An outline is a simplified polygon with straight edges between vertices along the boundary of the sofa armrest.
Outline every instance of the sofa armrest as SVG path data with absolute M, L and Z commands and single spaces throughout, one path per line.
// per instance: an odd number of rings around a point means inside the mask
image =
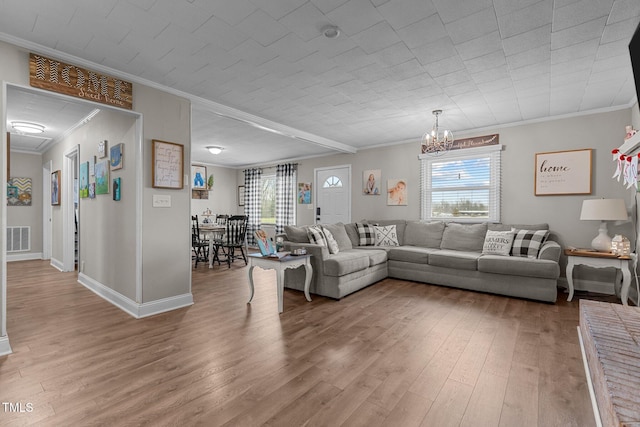
M 558 243 L 554 241 L 548 240 L 543 245 L 540 250 L 538 254 L 538 259 L 550 260 L 552 261 L 559 262 L 560 257 L 561 253 L 561 247 Z
M 307 243 L 297 243 L 286 241 L 284 243 L 284 250 L 291 251 L 295 249 L 304 248 L 307 250 L 307 253 L 312 255 L 320 260 L 324 260 L 329 256 L 329 252 L 327 246 L 321 246 L 317 244 Z

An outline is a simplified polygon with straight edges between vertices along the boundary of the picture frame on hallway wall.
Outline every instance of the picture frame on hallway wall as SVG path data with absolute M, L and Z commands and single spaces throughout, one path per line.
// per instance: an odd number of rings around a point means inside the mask
M 592 193 L 592 149 L 581 149 L 575 150 L 535 153 L 535 171 L 534 192 L 535 196 L 560 195 L 588 195 Z
M 245 206 L 245 187 L 243 184 L 242 186 L 238 186 L 238 195 L 237 193 L 238 199 L 238 206 Z
M 184 177 L 184 146 L 176 143 L 158 140 L 153 139 L 152 142 L 152 188 L 181 189 L 184 187 L 183 175 Z
M 123 168 L 123 156 L 124 144 L 120 143 L 116 144 L 110 148 L 110 162 L 111 170 L 118 170 Z
M 109 174 L 109 160 L 106 160 L 95 163 L 95 195 L 108 194 L 110 185 Z
M 60 192 L 61 174 L 61 170 L 57 170 L 51 173 L 51 206 L 60 206 Z
M 191 165 L 191 184 L 193 190 L 207 190 L 207 170 L 205 166 L 199 165 Z

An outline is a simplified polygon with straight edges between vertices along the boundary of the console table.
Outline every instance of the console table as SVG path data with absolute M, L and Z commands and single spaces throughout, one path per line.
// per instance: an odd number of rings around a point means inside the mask
M 566 249 L 564 252 L 568 259 L 566 271 L 566 276 L 569 288 L 569 295 L 566 301 L 571 301 L 574 295 L 573 272 L 574 265 L 585 265 L 596 268 L 603 268 L 612 267 L 621 270 L 623 277 L 621 291 L 621 300 L 623 305 L 628 305 L 628 297 L 631 280 L 631 273 L 629 267 L 629 263 L 633 260 L 629 257 L 623 257 L 611 253 L 571 249 Z
M 580 323 L 578 329 L 578 334 L 596 422 L 597 426 L 640 426 L 640 308 L 586 300 L 580 300 Z
M 250 291 L 249 303 L 252 301 L 254 294 L 253 270 L 255 266 L 265 269 L 272 269 L 276 270 L 277 278 L 277 286 L 278 308 L 279 313 L 283 312 L 284 273 L 285 269 L 296 268 L 301 266 L 305 266 L 305 276 L 304 293 L 307 301 L 311 301 L 309 290 L 313 271 L 310 260 L 311 254 L 297 256 L 291 255 L 287 255 L 280 258 L 263 256 L 260 254 L 250 254 L 247 256 L 249 268 L 248 271 Z

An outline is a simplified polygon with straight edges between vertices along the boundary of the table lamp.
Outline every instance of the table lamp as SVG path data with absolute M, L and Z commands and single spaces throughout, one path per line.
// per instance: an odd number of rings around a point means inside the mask
M 610 252 L 611 248 L 612 240 L 608 233 L 606 221 L 621 220 L 628 220 L 628 215 L 626 209 L 625 204 L 623 199 L 588 199 L 583 201 L 580 217 L 581 220 L 600 220 L 599 234 L 591 241 L 592 248 L 597 251 L 604 252 Z

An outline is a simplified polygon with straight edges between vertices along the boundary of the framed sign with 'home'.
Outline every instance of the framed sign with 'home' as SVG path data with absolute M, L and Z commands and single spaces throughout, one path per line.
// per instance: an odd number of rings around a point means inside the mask
M 100 103 L 131 110 L 133 101 L 132 83 L 105 75 L 73 65 L 31 53 L 29 64 L 30 86 Z

